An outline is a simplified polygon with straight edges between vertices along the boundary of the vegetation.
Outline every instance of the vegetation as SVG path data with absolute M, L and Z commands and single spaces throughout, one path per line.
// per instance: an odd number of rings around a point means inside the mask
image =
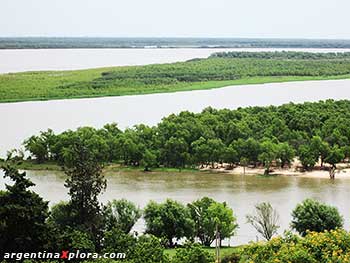
M 102 253 L 119 251 L 127 254 L 126 263 L 175 263 L 182 262 L 205 263 L 214 263 L 213 250 L 193 242 L 204 233 L 211 235 L 213 226 L 210 222 L 213 218 L 221 237 L 230 237 L 225 231 L 232 234 L 236 224 L 230 208 L 226 207 L 225 203 L 219 203 L 207 197 L 198 200 L 186 206 L 169 199 L 160 204 L 150 202 L 143 213 L 147 224 L 146 232 L 153 232 L 154 235 L 135 235 L 130 233 L 134 223 L 140 212 L 135 205 L 126 200 L 112 201 L 103 209 L 95 210 L 95 214 L 86 214 L 83 209 L 79 209 L 74 206 L 76 195 L 82 191 L 70 189 L 71 200 L 67 202 L 62 202 L 53 206 L 50 214 L 48 210 L 48 202 L 43 201 L 37 194 L 26 189 L 34 184 L 23 173 L 19 173 L 8 161 L 3 167 L 5 171 L 5 176 L 9 176 L 15 183 L 11 186 L 7 186 L 6 191 L 0 191 L 0 240 L 2 256 L 10 252 L 21 252 L 25 249 L 30 252 L 49 251 L 60 251 L 65 250 Z M 313 206 L 297 218 L 308 223 L 310 227 L 306 227 L 305 238 L 288 233 L 283 237 L 276 237 L 267 242 L 261 243 L 254 243 L 238 248 L 224 249 L 222 262 L 341 262 L 348 262 L 350 254 L 350 234 L 341 228 L 334 230 L 334 220 L 329 220 L 331 213 L 335 214 L 336 210 L 313 201 Z M 170 253 L 164 246 L 173 247 L 172 239 L 187 237 L 187 244 L 177 244 L 177 248 Z M 91 160 L 85 159 L 84 155 L 78 152 L 77 163 L 85 163 L 88 167 Z M 98 177 L 90 177 L 90 181 L 97 185 L 105 185 Z M 306 200 L 293 211 L 294 221 L 296 212 L 302 207 L 306 207 L 310 200 Z M 93 200 L 85 204 L 95 207 L 93 195 L 86 195 L 86 201 Z M 96 224 L 96 214 L 100 215 L 103 219 L 100 224 Z M 312 228 L 322 220 L 323 228 Z M 93 232 L 88 226 L 94 226 L 100 228 Z M 80 218 L 83 213 L 87 215 L 83 223 Z M 318 232 L 309 232 L 314 229 Z M 327 218 L 323 217 L 326 212 Z M 114 262 L 109 260 L 104 262 Z
M 232 38 L 146 38 L 139 38 L 97 37 L 99 38 L 91 37 L 0 37 L 0 49 L 21 49 L 28 48 L 32 49 L 67 48 L 143 48 L 147 47 L 168 48 L 194 48 L 221 48 L 225 47 L 238 48 L 320 48 L 350 48 L 350 40 L 332 40 L 322 39 L 322 41 L 309 39 L 276 39 Z
M 331 178 L 334 178 L 334 171 L 337 163 L 350 160 L 350 101 L 338 101 L 328 100 L 314 103 L 295 104 L 291 103 L 280 106 L 240 108 L 236 110 L 217 110 L 210 108 L 205 109 L 200 113 L 196 114 L 185 111 L 177 115 L 173 114 L 165 118 L 156 127 L 151 127 L 140 124 L 122 131 L 114 124 L 107 124 L 101 129 L 86 127 L 79 128 L 75 131 L 69 130 L 57 135 L 50 130 L 31 137 L 24 144 L 26 149 L 30 154 L 31 162 L 63 164 L 70 152 L 73 144 L 79 142 L 92 152 L 97 161 L 104 163 L 121 163 L 125 166 L 132 167 L 141 167 L 146 170 L 159 169 L 190 169 L 207 167 L 216 168 L 224 166 L 229 169 L 237 165 L 255 167 L 264 167 L 266 176 L 277 167 L 288 167 L 296 157 L 300 160 L 302 170 L 312 170 L 320 159 L 321 164 L 320 168 L 329 171 Z M 13 154 L 12 158 L 21 158 Z
M 292 221 L 291 226 L 303 236 L 305 236 L 308 231 L 322 232 L 328 230 L 332 230 L 343 227 L 343 218 L 339 213 L 337 208 L 319 202 L 311 199 L 307 199 L 302 203 L 298 205 L 292 213 Z
M 22 101 L 29 100 L 40 100 L 89 97 L 112 96 L 166 92 L 171 92 L 184 90 L 207 89 L 239 84 L 249 84 L 290 81 L 326 79 L 341 79 L 350 77 L 350 53 L 324 53 L 284 52 L 230 52 L 228 53 L 217 53 L 206 59 L 195 59 L 185 62 L 140 66 L 135 66 L 69 71 L 30 72 L 0 75 L 0 102 Z
M 286 262 L 297 263 L 301 262 L 306 263 L 327 263 L 332 262 L 345 263 L 350 261 L 350 233 L 343 230 L 333 230 L 320 233 L 314 232 L 309 232 L 304 238 L 288 233 L 283 237 L 273 238 L 271 241 L 263 243 L 254 243 L 246 247 L 243 251 L 240 260 L 235 262 L 243 263 L 254 262 L 258 263 L 262 262 L 266 263 L 279 262 Z
M 278 223 L 279 217 L 279 216 L 276 210 L 272 208 L 271 204 L 269 203 L 263 203 L 265 202 L 258 204 L 255 206 L 255 214 L 247 215 L 247 222 L 251 224 L 256 230 L 258 233 L 262 235 L 264 239 L 269 240 L 276 234 L 279 227 Z

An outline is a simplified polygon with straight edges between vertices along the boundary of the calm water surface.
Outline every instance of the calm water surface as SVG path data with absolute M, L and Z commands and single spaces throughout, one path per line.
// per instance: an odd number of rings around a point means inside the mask
M 108 185 L 106 192 L 101 197 L 101 201 L 106 204 L 107 200 L 125 198 L 134 202 L 142 208 L 151 200 L 160 202 L 170 198 L 186 203 L 193 201 L 204 196 L 208 196 L 222 202 L 226 201 L 236 214 L 240 228 L 235 237 L 231 238 L 230 244 L 241 244 L 256 239 L 256 231 L 246 223 L 245 217 L 247 213 L 251 213 L 255 204 L 264 201 L 269 202 L 279 211 L 281 228 L 279 233 L 288 228 L 291 219 L 290 214 L 296 204 L 307 198 L 314 198 L 336 206 L 345 217 L 345 228 L 349 229 L 350 211 L 349 193 L 350 187 L 350 179 L 337 179 L 333 182 L 327 179 L 287 177 L 267 177 L 223 174 L 182 173 L 170 174 L 121 173 L 115 172 L 107 175 Z M 69 198 L 63 185 L 65 178 L 61 172 L 33 171 L 27 171 L 28 176 L 37 184 L 33 189 L 45 199 L 50 201 L 50 205 Z M 143 231 L 145 223 L 140 219 L 134 230 Z M 0 173 L 0 189 L 4 188 L 5 181 Z
M 0 73 L 27 71 L 48 70 L 58 70 L 81 69 L 112 66 L 141 65 L 155 63 L 167 63 L 181 61 L 185 61 L 194 58 L 205 58 L 214 52 L 227 51 L 273 51 L 282 49 L 264 48 L 264 49 L 253 48 L 247 49 L 193 48 L 169 49 L 134 49 L 127 48 L 123 49 L 29 49 L 7 50 L 0 50 Z M 350 49 L 284 49 L 282 50 L 317 52 L 343 52 L 350 51 Z

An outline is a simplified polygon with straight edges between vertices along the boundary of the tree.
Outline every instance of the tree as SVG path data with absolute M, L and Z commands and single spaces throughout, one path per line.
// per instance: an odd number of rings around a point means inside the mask
M 132 228 L 141 216 L 141 210 L 133 203 L 124 199 L 119 200 L 113 200 L 107 203 L 104 209 L 104 216 L 105 226 L 107 230 L 111 230 L 114 228 L 121 230 L 123 233 L 128 234 Z
M 257 231 L 260 234 L 267 240 L 269 240 L 276 234 L 279 227 L 278 224 L 279 218 L 278 214 L 276 210 L 272 208 L 271 204 L 263 202 L 264 203 L 257 204 L 255 207 L 255 213 L 250 215 L 247 215 L 247 222 L 251 224 Z
M 101 208 L 98 199 L 99 194 L 106 188 L 106 181 L 102 173 L 102 168 L 103 166 L 98 159 L 98 156 L 88 148 L 85 145 L 83 141 L 76 141 L 65 153 L 64 158 L 64 164 L 63 168 L 67 176 L 65 185 L 69 190 L 69 194 L 71 198 L 71 205 L 76 214 L 76 224 L 81 226 L 92 235 L 96 243 L 98 243 L 101 221 L 102 223 Z
M 315 165 L 319 157 L 318 153 L 315 153 L 311 148 L 309 145 L 301 145 L 298 150 L 298 157 L 302 164 L 304 169 L 308 170 L 312 169 Z
M 188 153 L 188 146 L 186 142 L 183 138 L 179 138 L 171 137 L 165 144 L 163 149 L 162 150 L 162 160 L 163 158 L 165 164 L 169 166 L 180 168 L 184 167 L 189 158 Z
M 141 161 L 141 165 L 144 166 L 144 170 L 147 171 L 151 170 L 149 169 L 158 165 L 157 159 L 157 155 L 154 152 L 147 149 L 146 149 L 144 153 Z
M 326 230 L 331 230 L 343 227 L 343 218 L 339 213 L 336 207 L 329 206 L 325 204 L 312 199 L 307 199 L 296 206 L 292 213 L 292 220 L 291 224 L 292 228 L 299 232 L 302 236 L 306 235 L 307 231 L 322 232 Z
M 163 203 L 158 204 L 153 201 L 149 202 L 144 211 L 144 217 L 146 225 L 146 233 L 151 234 L 164 239 L 167 246 L 172 247 L 174 246 L 173 240 L 176 239 L 177 240 L 184 237 L 191 238 L 193 234 L 193 227 L 194 223 L 190 216 L 189 210 L 179 202 L 168 199 Z
M 287 165 L 290 166 L 291 163 L 295 155 L 295 153 L 292 147 L 287 143 L 281 143 L 277 145 L 277 147 L 276 158 L 280 160 L 281 164 L 281 168 L 282 168 Z
M 52 146 L 54 145 L 56 138 L 52 130 L 50 129 L 49 129 L 45 132 L 41 132 L 39 136 L 32 136 L 26 140 L 24 141 L 24 145 L 25 149 L 31 153 L 35 158 L 38 163 L 41 163 L 46 161 L 50 159 L 51 157 L 50 155 Z
M 262 162 L 264 164 L 265 170 L 264 174 L 267 175 L 269 175 L 270 169 L 270 167 L 272 163 L 276 158 L 277 154 L 277 146 L 272 141 L 268 140 L 262 142 L 260 146 L 261 152 L 258 157 L 258 160 Z
M 6 252 L 35 252 L 45 250 L 48 246 L 50 242 L 49 230 L 45 222 L 49 214 L 48 207 L 48 202 L 44 201 L 41 197 L 32 191 L 27 189 L 35 185 L 28 178 L 27 180 L 25 172 L 21 173 L 9 164 L 1 166 L 5 173 L 4 177 L 8 177 L 15 183 L 12 185 L 6 185 L 6 191 L 0 191 L 0 254 L 2 255 Z
M 327 155 L 326 155 L 324 160 L 325 162 L 330 164 L 331 166 L 330 170 L 329 168 L 330 178 L 332 179 L 336 178 L 335 177 L 336 164 L 341 162 L 345 157 L 343 150 L 337 146 L 335 146 L 329 150 Z
M 228 208 L 225 203 L 219 203 L 212 199 L 208 197 L 204 197 L 201 199 L 197 200 L 192 203 L 188 204 L 192 219 L 195 223 L 195 236 L 198 237 L 201 243 L 206 246 L 210 246 L 215 239 L 216 235 L 216 226 L 218 226 L 220 233 L 221 239 L 227 238 L 232 236 L 236 227 L 237 229 L 236 219 L 233 215 L 232 209 Z

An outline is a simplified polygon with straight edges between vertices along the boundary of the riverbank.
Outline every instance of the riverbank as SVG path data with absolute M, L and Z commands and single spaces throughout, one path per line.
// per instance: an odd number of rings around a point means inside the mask
M 168 93 L 181 91 L 204 90 L 239 85 L 278 83 L 298 81 L 329 80 L 350 79 L 350 59 L 344 55 L 328 59 L 324 58 L 325 54 L 313 54 L 315 58 L 302 59 L 302 53 L 292 52 L 296 58 L 283 57 L 287 53 L 275 52 L 265 55 L 269 52 L 255 53 L 249 57 L 244 57 L 243 52 L 237 52 L 239 58 L 221 57 L 211 57 L 204 59 L 195 59 L 185 62 L 136 66 L 126 66 L 64 71 L 39 71 L 16 73 L 0 74 L 0 103 L 12 102 L 70 99 L 149 94 L 158 93 Z
M 157 168 L 153 168 L 149 171 L 144 171 L 143 167 L 124 166 L 119 164 L 107 164 L 103 170 L 105 174 L 117 173 L 121 172 L 138 174 L 139 173 L 153 175 L 165 173 L 174 174 L 212 174 L 216 173 L 237 175 L 244 176 L 255 176 L 260 175 L 264 176 L 264 167 L 258 167 L 254 168 L 250 167 L 237 166 L 233 168 L 229 168 L 228 166 L 220 166 L 216 168 L 205 167 L 200 169 L 194 168 L 181 168 L 183 169 L 161 167 Z M 320 166 L 316 166 L 312 171 L 302 171 L 299 163 L 295 161 L 290 168 L 286 168 L 272 167 L 271 171 L 269 176 L 278 176 L 295 177 L 306 178 L 329 179 L 329 172 L 325 169 L 327 165 L 322 168 Z M 16 165 L 17 169 L 32 171 L 62 171 L 61 167 L 55 163 L 50 162 L 44 163 L 38 163 L 26 160 L 28 161 L 23 161 Z M 342 163 L 337 165 L 335 179 L 350 179 L 350 163 Z M 4 164 L 0 161 L 0 165 Z

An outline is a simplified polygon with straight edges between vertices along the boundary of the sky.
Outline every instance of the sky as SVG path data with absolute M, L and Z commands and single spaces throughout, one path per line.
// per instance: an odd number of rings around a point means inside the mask
M 11 36 L 65 36 L 118 37 L 236 37 L 259 38 L 305 38 L 350 39 L 350 0 L 0 0 L 0 37 Z

